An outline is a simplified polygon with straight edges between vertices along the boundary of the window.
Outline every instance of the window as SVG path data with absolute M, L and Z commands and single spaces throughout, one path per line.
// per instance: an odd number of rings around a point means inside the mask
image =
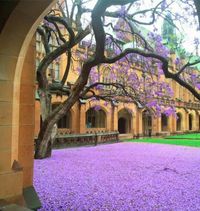
M 36 41 L 41 41 L 41 37 L 39 33 L 36 33 Z
M 59 73 L 60 67 L 58 63 L 55 64 L 54 78 L 55 80 L 59 80 Z
M 36 61 L 36 69 L 37 69 L 40 63 L 40 59 L 37 58 Z
M 53 64 L 51 63 L 48 67 L 48 78 L 51 79 L 52 79 L 53 75 Z
M 192 130 L 193 128 L 193 124 L 192 126 L 193 121 L 193 117 L 192 114 L 189 114 L 189 130 Z
M 111 73 L 111 69 L 107 67 L 103 69 L 102 72 L 102 82 L 105 83 L 112 83 L 113 81 L 112 80 Z M 110 89 L 113 87 L 110 85 L 108 86 L 103 87 L 106 89 Z
M 181 131 L 182 127 L 182 117 L 180 113 L 177 113 L 176 127 L 177 132 L 178 131 Z
M 105 128 L 106 126 L 106 113 L 101 109 L 97 111 L 93 108 L 89 109 L 86 113 L 86 127 L 89 128 Z
M 41 49 L 40 42 L 37 41 L 36 44 L 36 50 L 37 52 L 41 52 Z
M 166 115 L 164 114 L 162 114 L 161 117 L 161 127 L 162 131 L 167 131 L 168 127 L 168 119 Z
M 57 123 L 58 128 L 69 128 L 67 129 L 71 128 L 71 112 L 68 112 L 67 114 L 60 119 Z M 53 110 L 58 106 L 60 105 L 58 104 L 53 104 L 52 106 L 52 110 Z

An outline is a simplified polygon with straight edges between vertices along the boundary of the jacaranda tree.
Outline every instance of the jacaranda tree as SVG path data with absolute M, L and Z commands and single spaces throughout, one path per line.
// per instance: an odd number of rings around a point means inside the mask
M 101 99 L 107 103 L 124 102 L 130 102 L 151 109 L 154 113 L 158 115 L 163 112 L 168 115 L 176 112 L 173 105 L 167 106 L 162 104 L 160 100 L 163 97 L 170 98 L 173 94 L 169 84 L 162 80 L 163 76 L 171 78 L 192 92 L 196 98 L 200 99 L 199 92 L 198 92 L 200 85 L 195 71 L 189 69 L 188 67 L 199 63 L 198 59 L 184 63 L 181 59 L 177 58 L 176 63 L 177 67 L 176 72 L 170 70 L 169 63 L 170 49 L 163 45 L 161 36 L 155 33 L 156 30 L 146 32 L 141 25 L 153 25 L 159 17 L 164 19 L 175 1 L 169 1 L 163 0 L 155 3 L 151 0 L 152 8 L 144 9 L 142 0 L 78 0 L 66 1 L 61 2 L 45 16 L 43 23 L 38 27 L 37 32 L 41 37 L 45 49 L 45 53 L 37 69 L 38 93 L 40 98 L 42 119 L 42 125 L 36 143 L 35 158 L 41 159 L 50 156 L 53 136 L 52 132 L 55 125 L 71 108 L 79 99 L 88 99 L 97 101 Z M 65 72 L 61 81 L 49 81 L 47 71 L 49 65 L 65 53 L 67 62 Z M 51 111 L 51 97 L 52 93 L 61 94 L 67 96 L 66 100 L 55 109 Z M 66 85 L 70 71 L 76 71 L 78 75 L 77 79 L 73 85 L 69 87 Z M 180 4 L 185 5 L 193 12 L 193 1 L 188 6 L 187 2 L 180 0 Z M 52 40 L 56 41 L 56 45 L 52 48 Z M 80 64 L 74 70 L 74 63 Z M 175 14 L 176 18 L 182 18 Z

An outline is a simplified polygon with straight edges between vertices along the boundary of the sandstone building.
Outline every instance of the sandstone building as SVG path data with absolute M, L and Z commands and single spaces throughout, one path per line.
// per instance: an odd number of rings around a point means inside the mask
M 75 104 L 69 113 L 58 122 L 58 133 L 67 134 L 80 134 L 100 132 L 106 132 L 119 131 L 120 137 L 122 139 L 149 136 L 159 136 L 177 133 L 195 132 L 200 130 L 200 103 L 184 88 L 172 80 L 167 80 L 174 92 L 174 95 L 172 99 L 167 98 L 163 99 L 159 99 L 166 105 L 175 104 L 178 119 L 173 116 L 168 117 L 162 113 L 160 117 L 156 117 L 151 114 L 139 104 L 138 105 L 131 103 L 118 103 L 114 105 L 109 104 L 105 106 L 105 102 L 102 100 L 98 103 L 99 109 L 95 111 L 96 102 L 86 101 L 80 101 Z M 66 59 L 63 55 L 59 60 L 55 61 L 49 68 L 48 72 L 49 76 L 49 80 L 58 80 L 63 76 L 66 63 Z M 37 136 L 40 126 L 40 103 L 38 98 L 35 102 L 36 111 L 35 116 L 35 136 Z M 36 34 L 36 65 L 38 65 L 40 58 L 44 51 L 42 47 L 41 38 Z M 52 100 L 52 108 L 54 108 L 67 98 L 64 96 L 61 97 L 53 95 Z M 67 83 L 72 86 L 78 76 L 72 69 Z M 174 61 L 175 56 L 171 54 L 171 70 L 177 68 Z M 167 81 L 163 76 L 162 80 Z M 138 72 L 141 70 L 138 67 Z M 109 72 L 109 66 L 107 66 L 107 67 Z

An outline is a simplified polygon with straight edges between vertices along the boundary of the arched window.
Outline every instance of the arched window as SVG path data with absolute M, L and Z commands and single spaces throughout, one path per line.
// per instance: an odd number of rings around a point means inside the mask
M 104 69 L 102 71 L 102 79 L 101 79 L 103 83 L 107 83 L 105 84 L 109 83 L 112 83 L 111 70 L 109 67 L 104 67 Z M 105 86 L 104 89 L 110 89 L 111 87 L 111 85 L 107 86 Z
M 68 112 L 67 114 L 60 119 L 57 123 L 57 127 L 60 128 L 69 128 L 67 129 L 71 128 L 71 112 Z M 60 105 L 58 104 L 53 104 L 52 106 L 52 110 L 53 110 L 58 106 Z
M 126 118 L 122 117 L 121 116 L 118 120 L 118 130 L 120 134 L 125 134 L 127 130 L 127 122 Z
M 86 127 L 89 128 L 105 128 L 106 126 L 106 114 L 102 109 L 98 110 L 93 109 L 95 108 L 90 108 L 86 113 Z
M 188 118 L 189 122 L 189 130 L 192 130 L 193 126 L 192 121 L 193 123 L 193 118 L 192 114 L 189 114 L 189 118 L 188 116 L 189 120 Z
M 180 113 L 177 113 L 176 127 L 177 132 L 178 131 L 181 131 L 182 127 L 182 117 Z
M 118 130 L 120 134 L 123 134 L 130 133 L 131 129 L 131 114 L 126 110 L 128 109 L 123 109 L 119 111 L 118 114 Z
M 168 118 L 165 114 L 161 114 L 161 130 L 163 131 L 167 131 L 168 129 Z
M 103 69 L 102 74 L 103 72 L 102 77 L 102 82 L 105 83 L 110 83 L 111 81 L 110 72 L 111 72 L 110 68 L 107 67 Z
M 55 80 L 59 80 L 60 68 L 60 67 L 59 63 L 56 63 L 55 66 L 54 74 L 54 78 Z
M 152 132 L 152 117 L 149 111 L 145 110 L 144 112 L 143 110 L 142 117 L 143 133 L 144 136 L 151 136 Z

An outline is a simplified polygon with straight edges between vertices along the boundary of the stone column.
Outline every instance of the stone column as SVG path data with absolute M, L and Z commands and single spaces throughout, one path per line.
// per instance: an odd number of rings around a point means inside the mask
M 80 122 L 79 129 L 79 133 L 86 133 L 86 107 L 85 103 L 80 103 L 80 107 L 79 114 L 80 114 L 79 117 L 80 119 L 79 118 Z
M 160 134 L 162 131 L 161 127 L 162 127 L 161 117 L 157 117 L 157 125 L 156 129 L 157 127 L 156 133 Z
M 33 40 L 27 52 L 22 71 L 21 81 L 20 88 L 20 95 L 19 118 L 19 131 L 18 158 L 19 162 L 23 167 L 23 187 L 27 187 L 32 185 L 33 174 L 34 140 L 34 134 L 35 112 L 35 72 L 33 71 L 35 68 L 35 40 Z
M 31 145 L 33 145 L 34 123 L 34 105 L 32 105 L 34 92 L 34 87 L 30 85 L 21 84 L 21 75 L 26 53 L 30 42 L 36 30 L 37 25 L 39 24 L 46 13 L 53 5 L 53 0 L 46 1 L 33 1 L 29 4 L 25 1 L 20 0 L 12 5 L 13 9 L 8 18 L 0 34 L 0 113 L 0 132 L 1 136 L 0 141 L 0 199 L 12 201 L 19 204 L 16 197 L 21 196 L 23 188 L 32 183 L 32 178 L 33 166 L 28 164 L 33 163 L 33 149 Z M 26 67 L 24 66 L 26 70 L 26 74 L 34 74 L 34 66 L 30 67 L 29 65 Z M 19 161 L 23 163 L 24 172 L 20 167 L 17 161 Z M 32 138 L 31 143 L 27 143 L 29 139 L 29 137 Z M 31 167 L 26 171 L 26 166 Z M 26 180 L 29 176 L 31 180 Z M 30 56 L 34 58 L 34 54 Z M 32 121 L 31 125 L 28 124 Z
M 134 136 L 137 134 L 136 129 L 137 122 L 136 119 L 136 114 L 134 113 L 132 113 L 131 124 L 132 128 L 131 126 L 131 132 L 133 135 Z
M 143 134 L 143 130 L 142 115 L 142 110 L 140 109 L 139 108 L 136 112 L 136 118 L 135 116 L 136 122 L 136 128 L 135 126 L 136 130 L 136 135 L 138 136 L 142 136 Z
M 112 119 L 112 124 L 111 128 L 113 131 L 117 131 L 118 129 L 118 111 L 117 106 L 112 106 L 112 116 L 111 121 Z
M 152 117 L 152 135 L 156 135 L 156 134 L 158 131 L 158 119 L 156 117 L 152 116 L 151 119 Z

